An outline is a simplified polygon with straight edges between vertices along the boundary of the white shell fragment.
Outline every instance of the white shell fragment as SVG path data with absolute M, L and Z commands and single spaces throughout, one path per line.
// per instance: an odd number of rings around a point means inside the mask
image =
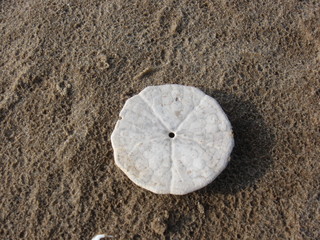
M 99 234 L 101 235 L 96 235 L 96 236 L 91 239 L 93 240 L 100 240 L 106 237 L 105 236 L 104 234 Z
M 179 195 L 186 194 L 204 187 L 215 179 L 227 165 L 234 143 L 231 125 L 227 117 L 218 103 L 211 97 L 194 87 L 178 85 L 149 86 L 138 94 L 128 99 L 120 113 L 120 117 L 112 134 L 111 138 L 116 164 L 131 180 L 139 186 L 158 194 L 175 194 Z
M 113 236 L 111 235 L 100 234 L 95 236 L 90 240 L 100 240 L 106 238 L 113 238 Z

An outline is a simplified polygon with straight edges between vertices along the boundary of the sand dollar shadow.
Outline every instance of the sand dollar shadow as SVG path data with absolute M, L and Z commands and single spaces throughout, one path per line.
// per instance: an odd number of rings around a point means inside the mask
M 271 167 L 273 163 L 271 153 L 274 143 L 274 135 L 265 123 L 263 118 L 257 109 L 252 103 L 243 100 L 236 96 L 219 91 L 206 91 L 207 93 L 218 101 L 226 113 L 232 125 L 234 134 L 235 146 L 231 155 L 231 159 L 229 164 L 227 167 L 213 182 L 203 189 L 203 191 L 212 192 L 218 192 L 228 194 L 233 194 L 250 186 L 254 186 L 254 183 L 264 175 Z

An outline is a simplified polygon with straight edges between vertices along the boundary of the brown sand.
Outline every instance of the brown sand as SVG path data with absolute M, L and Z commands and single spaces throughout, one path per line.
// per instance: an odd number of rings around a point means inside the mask
M 0 145 L 0 239 L 89 239 L 98 233 L 107 233 L 121 239 L 319 239 L 320 231 L 319 151 L 320 116 L 320 2 L 316 0 L 258 1 L 172 1 L 87 0 L 79 1 L 1 0 L 0 5 Z M 217 99 L 222 105 L 234 126 L 236 146 L 230 164 L 220 177 L 206 188 L 185 196 L 157 195 L 135 186 L 114 164 L 110 136 L 125 100 L 149 85 L 156 85 L 165 83 L 175 83 L 195 86 Z

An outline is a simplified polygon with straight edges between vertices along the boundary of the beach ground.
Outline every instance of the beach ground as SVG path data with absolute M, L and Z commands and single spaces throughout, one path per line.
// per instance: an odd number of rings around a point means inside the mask
M 320 129 L 320 2 L 291 0 L 283 1 L 247 1 L 225 0 L 209 1 L 165 0 L 161 1 L 95 0 L 73 1 L 9 0 L 0 2 L 0 239 L 91 239 L 94 235 L 104 233 L 119 239 L 319 239 L 320 231 L 320 174 L 319 149 Z M 224 109 L 232 124 L 235 136 L 235 146 L 229 166 L 217 179 L 205 188 L 184 196 L 156 195 L 133 184 L 115 164 L 110 137 L 124 102 L 147 86 L 171 83 L 195 86 L 216 99 Z

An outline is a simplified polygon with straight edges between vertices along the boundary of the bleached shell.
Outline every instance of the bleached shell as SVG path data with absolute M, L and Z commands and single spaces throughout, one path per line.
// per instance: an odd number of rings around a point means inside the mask
M 211 97 L 194 87 L 171 84 L 173 85 L 149 86 L 138 94 L 128 99 L 120 113 L 120 117 L 112 134 L 111 138 L 116 165 L 137 185 L 158 194 L 175 194 L 179 195 L 186 194 L 204 187 L 215 179 L 227 165 L 234 143 L 231 125 L 220 105 Z M 174 138 L 168 137 L 171 132 L 175 134 Z

